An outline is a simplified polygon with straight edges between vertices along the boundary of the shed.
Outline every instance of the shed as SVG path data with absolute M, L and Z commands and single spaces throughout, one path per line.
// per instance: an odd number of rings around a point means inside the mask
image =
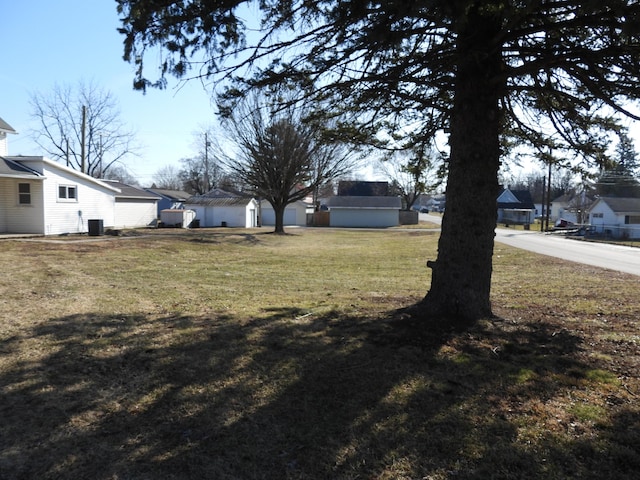
M 193 226 L 193 222 L 196 217 L 196 213 L 194 210 L 182 209 L 165 209 L 160 212 L 160 217 L 161 225 L 167 227 L 189 228 L 189 227 Z
M 329 198 L 328 205 L 330 215 L 330 226 L 335 227 L 372 227 L 377 228 L 390 227 L 399 225 L 399 212 L 402 205 L 400 197 L 386 196 L 337 196 Z
M 201 227 L 236 227 L 251 228 L 257 226 L 258 212 L 259 203 L 254 198 L 234 192 L 227 191 L 220 189 L 214 189 L 206 194 L 193 196 L 186 200 L 184 204 L 185 209 L 190 209 L 196 211 L 196 217 Z
M 179 190 L 151 188 L 146 188 L 145 190 L 151 193 L 158 195 L 160 198 L 158 202 L 158 217 L 160 219 L 162 210 L 169 209 L 183 209 L 184 203 L 192 194 Z

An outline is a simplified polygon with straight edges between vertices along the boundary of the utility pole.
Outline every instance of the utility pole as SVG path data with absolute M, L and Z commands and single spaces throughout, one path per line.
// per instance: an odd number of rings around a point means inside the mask
M 86 106 L 82 105 L 82 115 L 81 136 L 81 172 L 86 174 Z
M 552 164 L 551 157 L 550 155 L 548 167 L 547 188 L 547 201 L 546 222 L 546 226 L 545 230 L 549 232 L 549 224 L 551 204 L 551 172 Z
M 540 231 L 542 232 L 544 231 L 544 227 L 546 215 L 546 190 L 545 192 L 546 186 L 546 177 L 543 177 L 542 188 L 542 204 L 541 202 L 542 208 L 540 226 Z
M 209 145 L 208 136 L 208 132 L 205 132 L 205 145 L 204 160 L 205 170 L 204 174 L 205 186 L 205 193 L 207 193 L 210 189 L 209 180 L 209 176 L 208 153 L 208 149 Z
M 103 165 L 102 138 L 102 133 L 100 133 L 99 140 L 99 149 L 98 153 L 99 157 L 99 178 L 103 178 L 104 177 L 102 167 L 103 169 Z

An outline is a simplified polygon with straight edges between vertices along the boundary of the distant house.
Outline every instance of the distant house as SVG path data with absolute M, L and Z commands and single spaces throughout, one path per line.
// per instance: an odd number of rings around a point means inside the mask
M 154 194 L 160 197 L 158 203 L 158 217 L 160 217 L 160 211 L 168 209 L 183 209 L 185 202 L 192 195 L 186 192 L 178 190 L 161 189 L 153 188 L 147 188 L 146 191 Z
M 591 206 L 588 210 L 589 221 L 593 230 L 599 234 L 611 236 L 615 238 L 640 238 L 640 198 L 599 197 Z
M 307 215 L 308 211 L 313 212 L 313 208 L 301 200 L 288 205 L 285 209 L 283 223 L 290 226 L 307 226 Z M 260 201 L 261 223 L 262 226 L 275 226 L 275 211 L 269 202 L 265 200 Z
M 419 211 L 424 209 L 430 212 L 443 212 L 445 208 L 446 200 L 446 196 L 441 194 L 437 195 L 421 194 L 417 199 L 413 206 L 413 210 L 419 210 Z
M 0 233 L 24 233 L 48 235 L 52 234 L 83 233 L 88 231 L 88 221 L 92 219 L 100 219 L 104 226 L 113 227 L 116 223 L 116 194 L 121 193 L 118 188 L 108 183 L 92 177 L 41 156 L 27 157 L 0 157 Z
M 536 210 L 530 192 L 526 190 L 511 190 L 507 188 L 502 191 L 497 200 L 497 223 L 529 225 L 534 222 L 535 212 Z
M 151 226 L 156 226 L 157 222 L 157 205 L 160 198 L 158 195 L 136 187 L 113 180 L 103 180 L 103 182 L 113 187 L 119 191 L 115 195 L 115 201 L 114 228 L 135 228 Z
M 330 221 L 329 225 L 332 227 L 390 227 L 399 225 L 399 213 L 402 206 L 400 197 L 386 196 L 335 196 L 328 199 L 328 205 L 330 216 Z
M 237 227 L 250 228 L 258 226 L 258 211 L 259 205 L 256 199 L 234 192 L 231 192 L 220 189 L 215 189 L 205 194 L 193 196 L 187 199 L 184 204 L 184 208 L 196 211 L 196 219 L 201 227 Z
M 586 213 L 593 200 L 583 193 L 581 194 L 564 194 L 552 200 L 550 212 L 550 219 L 554 222 L 562 219 L 570 222 L 579 224 L 587 222 L 587 215 Z
M 389 196 L 389 189 L 388 182 L 382 181 L 340 181 L 338 185 L 338 196 Z

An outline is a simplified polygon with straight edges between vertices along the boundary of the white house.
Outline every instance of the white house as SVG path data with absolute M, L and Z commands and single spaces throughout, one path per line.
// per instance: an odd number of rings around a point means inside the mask
M 113 186 L 41 156 L 27 157 L 0 157 L 0 233 L 62 234 L 67 233 L 82 233 L 88 231 L 88 221 L 92 219 L 100 219 L 104 226 L 115 226 L 115 195 L 119 190 Z
M 310 208 L 304 201 L 298 201 L 285 206 L 283 225 L 298 226 L 306 226 L 307 222 L 307 212 L 313 212 L 313 208 Z M 269 202 L 265 200 L 260 201 L 261 219 L 261 225 L 266 226 L 275 226 L 275 211 Z
M 157 204 L 159 197 L 150 193 L 125 184 L 97 179 L 41 156 L 8 156 L 7 134 L 16 134 L 15 130 L 0 118 L 0 233 L 58 234 L 91 232 L 90 225 L 111 228 L 135 228 L 154 224 L 157 217 Z
M 402 206 L 401 198 L 392 196 L 335 196 L 328 199 L 328 206 L 330 214 L 330 227 L 390 227 L 399 225 L 399 213 Z
M 592 198 L 588 197 L 584 192 L 576 194 L 565 194 L 552 200 L 551 204 L 550 217 L 554 222 L 561 219 L 580 224 L 588 222 L 587 214 L 588 208 L 593 202 Z
M 220 189 L 215 189 L 203 195 L 192 196 L 184 202 L 184 208 L 194 210 L 200 227 L 236 227 L 250 228 L 258 226 L 258 210 L 259 204 L 254 198 L 248 197 L 237 193 L 225 191 Z
M 528 225 L 534 223 L 535 209 L 530 193 L 526 190 L 512 190 L 505 188 L 497 198 L 497 223 L 506 223 Z
M 114 228 L 135 228 L 152 226 L 156 226 L 157 222 L 157 205 L 160 198 L 158 195 L 114 180 L 102 180 L 104 182 L 120 191 L 115 194 L 115 203 Z
M 593 230 L 598 234 L 607 235 L 617 238 L 640 238 L 640 198 L 599 197 L 591 206 L 588 211 L 589 217 L 589 221 Z

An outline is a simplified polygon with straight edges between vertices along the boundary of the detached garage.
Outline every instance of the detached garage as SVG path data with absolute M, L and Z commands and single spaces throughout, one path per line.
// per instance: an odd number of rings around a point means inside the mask
M 288 205 L 285 209 L 283 223 L 290 226 L 306 226 L 307 220 L 307 211 L 309 208 L 305 202 L 298 201 Z M 266 226 L 275 226 L 275 211 L 269 202 L 265 200 L 261 200 L 261 225 Z
M 114 228 L 135 228 L 151 226 L 156 226 L 157 222 L 157 204 L 160 199 L 159 196 L 149 192 L 117 181 L 107 180 L 102 180 L 107 184 L 121 191 L 115 194 L 115 215 Z
M 219 189 L 215 189 L 203 195 L 192 196 L 184 202 L 184 208 L 194 210 L 200 227 L 236 227 L 251 228 L 257 226 L 258 208 L 258 202 L 253 198 L 230 192 Z
M 330 214 L 330 227 L 364 227 L 379 228 L 390 227 L 399 225 L 399 213 L 402 206 L 400 197 L 384 196 L 336 196 L 330 198 L 328 202 L 328 206 Z

